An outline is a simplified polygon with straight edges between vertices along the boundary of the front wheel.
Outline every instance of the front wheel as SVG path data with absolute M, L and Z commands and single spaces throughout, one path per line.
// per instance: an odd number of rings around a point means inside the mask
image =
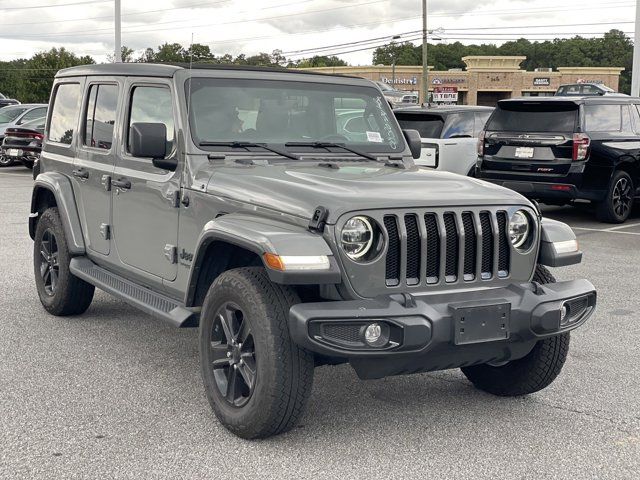
M 12 158 L 7 156 L 3 153 L 0 153 L 0 167 L 7 167 L 13 165 L 14 162 Z
M 569 350 L 570 336 L 568 332 L 537 342 L 530 353 L 520 359 L 509 362 L 501 366 L 494 366 L 487 364 L 461 368 L 463 373 L 473 384 L 476 388 L 498 396 L 518 396 L 530 394 L 543 389 L 550 385 L 559 374 L 565 362 Z M 533 280 L 541 284 L 555 283 L 555 277 L 543 266 L 538 264 Z
M 284 432 L 293 427 L 302 413 L 312 387 L 314 363 L 313 356 L 293 343 L 288 330 L 289 308 L 299 300 L 294 291 L 271 282 L 263 268 L 251 267 L 231 270 L 220 275 L 211 286 L 204 301 L 199 330 L 201 370 L 207 398 L 218 419 L 228 430 L 242 438 L 263 438 Z
M 598 220 L 608 223 L 624 223 L 630 214 L 633 204 L 635 193 L 633 181 L 628 173 L 620 170 L 614 173 L 611 179 L 605 199 L 601 202 L 597 204 L 597 208 L 596 212 Z

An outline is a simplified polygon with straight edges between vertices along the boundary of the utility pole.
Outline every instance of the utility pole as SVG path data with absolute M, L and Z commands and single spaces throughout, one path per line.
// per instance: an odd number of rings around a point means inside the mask
M 631 94 L 634 98 L 640 96 L 640 0 L 636 0 L 636 12 L 635 23 L 634 44 L 632 74 Z
M 392 37 L 392 43 L 391 41 L 393 59 L 392 64 L 392 86 L 395 90 L 396 86 L 395 76 L 395 70 L 397 59 L 397 53 L 398 53 L 396 49 L 394 40 L 399 39 L 402 37 L 400 35 L 396 35 Z
M 423 17 L 422 46 L 422 87 L 421 96 L 423 105 L 428 103 L 428 71 L 427 48 L 427 0 L 422 0 Z M 640 0 L 636 1 L 640 2 Z
M 114 0 L 115 6 L 114 18 L 115 24 L 115 30 L 114 53 L 114 63 L 118 63 L 122 62 L 121 41 L 121 0 Z

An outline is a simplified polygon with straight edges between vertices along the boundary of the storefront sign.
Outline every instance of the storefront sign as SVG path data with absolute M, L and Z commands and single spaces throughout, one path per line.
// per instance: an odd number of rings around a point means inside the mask
M 580 79 L 577 79 L 576 83 L 580 83 L 597 84 L 604 84 L 604 81 L 602 80 L 584 79 L 578 78 Z
M 417 85 L 418 81 L 417 77 L 396 77 L 395 79 L 386 77 L 381 77 L 381 82 L 391 85 Z
M 452 84 L 459 83 L 463 83 L 467 80 L 465 78 L 455 77 L 436 77 L 431 80 L 432 85 Z
M 441 103 L 457 103 L 458 99 L 458 91 L 457 87 L 453 86 L 439 86 L 434 88 L 432 98 L 434 102 Z
M 535 77 L 533 80 L 533 86 L 550 86 L 550 78 L 548 77 Z

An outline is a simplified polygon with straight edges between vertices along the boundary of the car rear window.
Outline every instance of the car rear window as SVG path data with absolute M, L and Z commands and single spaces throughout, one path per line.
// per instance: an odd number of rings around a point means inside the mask
M 68 83 L 58 85 L 55 94 L 48 135 L 50 141 L 70 145 L 72 141 L 78 118 L 80 106 L 81 89 L 79 83 Z
M 422 138 L 440 138 L 441 133 L 444 126 L 444 122 L 442 117 L 436 115 L 422 114 L 407 114 L 397 113 L 396 116 L 402 129 L 412 129 L 417 130 Z
M 571 103 L 517 102 L 503 104 L 499 104 L 487 125 L 487 130 L 492 131 L 543 132 L 573 132 L 578 118 L 578 104 Z

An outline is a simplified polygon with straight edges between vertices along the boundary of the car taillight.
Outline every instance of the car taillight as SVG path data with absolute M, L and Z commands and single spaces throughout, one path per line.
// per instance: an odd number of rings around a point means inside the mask
M 42 134 L 36 134 L 35 133 L 34 138 L 38 140 L 42 140 L 44 139 L 44 135 Z
M 575 133 L 573 136 L 573 149 L 572 160 L 575 161 L 585 160 L 588 156 L 590 143 L 590 138 L 586 135 L 582 133 Z
M 485 132 L 481 131 L 479 134 L 477 145 L 477 152 L 478 156 L 482 156 L 484 153 L 484 148 Z

